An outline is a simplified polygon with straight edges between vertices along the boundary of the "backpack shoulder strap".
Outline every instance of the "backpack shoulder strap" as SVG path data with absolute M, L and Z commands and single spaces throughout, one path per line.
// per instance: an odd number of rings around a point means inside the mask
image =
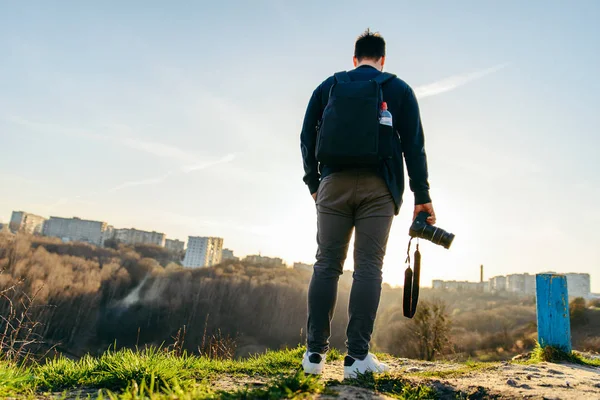
M 342 71 L 334 74 L 334 77 L 336 81 L 336 83 L 344 83 L 351 82 L 351 80 L 347 72 L 346 71 Z
M 394 74 L 389 73 L 385 72 L 383 72 L 372 79 L 376 82 L 381 86 L 390 80 L 396 78 L 396 75 Z
M 351 80 L 347 72 L 345 71 L 342 71 L 334 73 L 334 82 L 331 86 L 329 90 L 328 96 L 327 99 L 331 98 L 331 95 L 337 83 L 347 83 L 351 82 Z

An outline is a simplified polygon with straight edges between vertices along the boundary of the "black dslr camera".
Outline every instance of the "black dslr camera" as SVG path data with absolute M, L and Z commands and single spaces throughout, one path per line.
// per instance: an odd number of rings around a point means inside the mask
M 427 224 L 426 220 L 430 215 L 429 213 L 422 211 L 416 217 L 409 230 L 409 236 L 420 238 L 430 241 L 435 244 L 440 245 L 447 249 L 449 249 L 455 236 L 454 234 L 447 232 L 440 228 Z

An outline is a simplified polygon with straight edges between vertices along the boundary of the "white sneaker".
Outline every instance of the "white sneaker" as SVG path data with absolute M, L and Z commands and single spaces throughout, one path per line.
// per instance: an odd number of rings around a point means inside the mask
M 363 374 L 367 372 L 378 373 L 384 373 L 389 371 L 390 369 L 388 365 L 379 361 L 375 355 L 371 353 L 368 353 L 364 360 L 359 360 L 347 355 L 344 360 L 344 379 L 352 379 L 357 378 L 358 374 Z
M 302 364 L 305 373 L 307 374 L 318 375 L 322 374 L 323 370 L 325 364 L 326 354 L 310 353 L 308 351 L 304 353 Z

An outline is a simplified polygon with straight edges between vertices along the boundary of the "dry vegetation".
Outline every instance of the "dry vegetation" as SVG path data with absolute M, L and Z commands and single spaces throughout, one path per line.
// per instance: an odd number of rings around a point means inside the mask
M 44 354 L 55 350 L 67 355 L 99 354 L 113 344 L 118 348 L 151 345 L 173 346 L 179 352 L 185 350 L 215 358 L 237 357 L 270 349 L 293 347 L 304 341 L 307 284 L 311 273 L 297 270 L 246 265 L 242 263 L 225 263 L 213 268 L 185 269 L 177 263 L 180 256 L 152 246 L 100 248 L 81 243 L 63 243 L 53 239 L 22 236 L 0 235 L 0 332 L 13 332 L 0 341 L 1 352 L 17 347 L 22 355 L 31 352 Z M 502 359 L 532 349 L 535 343 L 535 299 L 503 295 L 423 291 L 418 315 L 412 321 L 402 317 L 401 289 L 385 286 L 383 292 L 374 340 L 376 348 L 398 356 L 427 359 L 446 358 Z M 600 317 L 600 309 L 578 301 L 574 306 L 574 348 L 595 351 L 600 350 L 597 334 Z M 351 274 L 344 274 L 340 281 L 338 306 L 333 323 L 332 346 L 344 348 L 347 300 L 351 283 Z M 7 327 L 24 316 L 28 318 L 21 322 L 23 329 L 15 333 Z

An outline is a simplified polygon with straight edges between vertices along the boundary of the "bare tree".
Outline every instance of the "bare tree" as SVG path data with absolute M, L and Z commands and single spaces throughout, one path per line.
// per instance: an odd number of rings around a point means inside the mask
M 447 311 L 446 304 L 439 300 L 432 301 L 423 301 L 419 304 L 419 308 L 413 320 L 413 331 L 416 337 L 418 343 L 419 357 L 429 361 L 433 360 L 437 354 L 442 353 L 449 345 L 450 320 Z

